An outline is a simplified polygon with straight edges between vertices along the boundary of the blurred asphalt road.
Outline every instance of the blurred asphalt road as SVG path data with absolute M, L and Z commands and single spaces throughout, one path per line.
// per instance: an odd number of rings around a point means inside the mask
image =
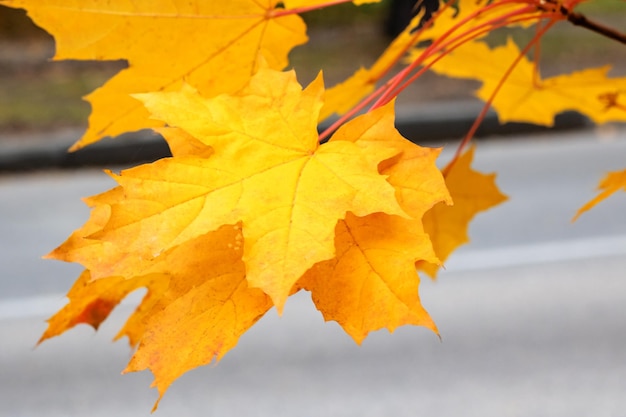
M 436 283 L 424 278 L 420 294 L 442 333 L 442 341 L 424 329 L 405 326 L 394 333 L 376 332 L 359 348 L 333 323 L 325 324 L 305 293 L 292 298 L 280 319 L 273 311 L 241 339 L 239 346 L 218 364 L 191 371 L 175 383 L 162 401 L 156 416 L 407 416 L 563 416 L 626 417 L 626 194 L 618 193 L 573 224 L 569 220 L 579 206 L 593 196 L 596 183 L 606 171 L 626 168 L 626 128 L 602 129 L 530 136 L 515 136 L 478 143 L 475 166 L 482 171 L 498 171 L 498 183 L 512 201 L 478 217 L 469 231 L 474 241 L 452 257 Z M 148 372 L 119 376 L 131 354 L 124 342 L 109 343 L 132 306 L 132 301 L 119 308 L 96 335 L 86 325 L 32 349 L 45 327 L 44 319 L 65 303 L 63 296 L 79 272 L 79 267 L 39 259 L 85 221 L 88 213 L 77 198 L 108 189 L 113 182 L 101 171 L 84 169 L 0 176 L 0 263 L 0 417 L 37 416 L 148 416 L 157 394 L 148 388 L 151 378 Z M 453 141 L 440 159 L 445 163 L 457 143 Z

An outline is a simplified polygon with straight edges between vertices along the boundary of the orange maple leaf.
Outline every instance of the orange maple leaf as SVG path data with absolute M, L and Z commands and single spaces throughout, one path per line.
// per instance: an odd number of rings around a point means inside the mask
M 220 359 L 238 343 L 239 338 L 272 307 L 272 301 L 261 290 L 249 287 L 246 280 L 245 266 L 241 258 L 243 249 L 240 225 L 225 225 L 216 231 L 197 237 L 166 252 L 158 260 L 153 269 L 169 279 L 169 285 L 166 290 L 149 292 L 151 297 L 146 299 L 117 336 L 128 336 L 131 341 L 139 341 L 139 345 L 125 372 L 130 372 L 150 369 L 155 378 L 154 384 L 157 388 L 161 397 L 174 380 L 187 371 Z M 153 275 L 149 269 L 146 276 Z
M 126 370 L 130 372 L 149 368 L 153 374 L 161 397 L 174 380 L 187 371 L 219 359 L 237 344 L 239 337 L 272 307 L 272 302 L 262 291 L 248 287 L 245 277 L 245 268 L 241 256 L 243 251 L 240 225 L 226 225 L 213 232 L 194 238 L 162 254 L 148 263 L 144 263 L 142 274 L 134 277 L 108 277 L 92 280 L 88 271 L 84 272 L 68 294 L 70 302 L 49 320 L 49 326 L 40 341 L 60 334 L 79 323 L 87 323 L 97 328 L 115 306 L 130 292 L 143 287 L 148 289 L 147 295 L 116 337 L 128 336 L 131 345 L 139 345 Z
M 359 345 L 369 332 L 383 328 L 393 331 L 397 326 L 409 324 L 425 326 L 436 332 L 436 326 L 420 302 L 418 294 L 419 278 L 415 269 L 415 262 L 419 260 L 438 263 L 429 238 L 423 231 L 419 220 L 413 220 L 377 213 L 362 217 L 357 217 L 349 213 L 345 220 L 338 221 L 335 234 L 336 257 L 313 266 L 298 283 L 305 289 L 311 291 L 313 300 L 325 319 L 337 321 Z
M 417 260 L 438 264 L 439 260 L 435 255 L 428 235 L 424 233 L 421 218 L 437 202 L 451 202 L 444 180 L 435 163 L 441 150 L 417 146 L 401 136 L 394 126 L 393 103 L 358 117 L 351 123 L 343 125 L 333 136 L 331 140 L 352 141 L 360 146 L 378 145 L 396 149 L 399 154 L 378 164 L 380 174 L 387 175 L 387 181 L 396 189 L 396 198 L 405 212 L 411 215 L 411 220 L 379 213 L 358 217 L 350 213 L 337 224 L 335 232 L 336 258 L 318 263 L 310 269 L 297 284 L 311 292 L 313 300 L 326 319 L 337 321 L 358 344 L 372 331 L 384 328 L 393 331 L 397 326 L 409 324 L 425 326 L 436 332 L 436 327 L 428 314 L 421 305 L 418 294 L 419 278 L 414 267 Z
M 107 136 L 115 136 L 130 131 L 162 125 L 161 121 L 149 120 L 149 114 L 141 104 L 129 96 L 133 93 L 160 91 L 175 91 L 181 88 L 183 81 L 192 85 L 204 95 L 209 96 L 236 91 L 245 85 L 256 68 L 258 55 L 262 55 L 271 68 L 282 69 L 288 64 L 287 56 L 292 48 L 307 41 L 305 24 L 298 15 L 285 13 L 280 3 L 290 8 L 325 4 L 329 2 L 317 0 L 278 2 L 274 0 L 205 1 L 195 0 L 104 2 L 93 0 L 54 0 L 33 2 L 29 0 L 0 0 L 1 4 L 12 7 L 26 8 L 33 21 L 54 36 L 56 41 L 56 60 L 70 59 L 87 60 L 127 60 L 128 68 L 121 71 L 100 88 L 86 97 L 92 107 L 88 130 L 83 137 L 72 149 L 76 150 Z
M 131 345 L 140 344 L 126 371 L 133 371 L 149 368 L 155 376 L 155 382 L 161 397 L 173 381 L 188 370 L 218 360 L 236 345 L 240 336 L 273 306 L 271 300 L 261 290 L 249 288 L 245 279 L 245 268 L 241 257 L 243 249 L 240 225 L 226 225 L 213 232 L 197 237 L 149 259 L 137 257 L 111 243 L 88 238 L 106 223 L 111 212 L 109 203 L 122 196 L 122 187 L 116 188 L 85 201 L 93 206 L 90 219 L 61 246 L 51 253 L 49 257 L 70 261 L 77 261 L 95 268 L 101 275 L 111 270 L 125 272 L 124 276 L 105 276 L 94 280 L 88 270 L 81 275 L 68 294 L 69 303 L 48 320 L 49 325 L 39 342 L 62 333 L 80 323 L 86 323 L 97 329 L 116 305 L 132 291 L 146 287 L 148 291 L 142 302 L 116 337 L 127 336 Z M 112 268 L 108 265 L 121 263 L 124 267 Z M 182 337 L 174 337 L 177 331 Z
M 582 206 L 577 212 L 572 221 L 574 221 L 581 215 L 593 207 L 613 194 L 621 190 L 626 192 L 626 170 L 618 172 L 609 172 L 600 182 L 598 188 L 601 192 L 594 198 Z
M 436 254 L 440 261 L 444 262 L 455 249 L 469 241 L 467 230 L 470 222 L 479 212 L 487 210 L 507 200 L 506 196 L 501 193 L 495 183 L 495 174 L 483 174 L 471 168 L 474 152 L 474 147 L 452 162 L 443 170 L 446 183 L 454 204 L 450 206 L 440 203 L 435 206 L 425 214 L 423 219 L 424 229 L 430 236 Z M 421 261 L 417 263 L 418 268 L 435 278 L 440 265 Z

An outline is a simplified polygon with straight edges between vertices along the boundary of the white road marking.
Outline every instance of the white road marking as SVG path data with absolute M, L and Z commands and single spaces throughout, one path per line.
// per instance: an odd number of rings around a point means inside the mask
M 459 272 L 491 269 L 575 260 L 591 259 L 601 257 L 609 256 L 626 255 L 626 235 L 594 237 L 519 245 L 514 245 L 498 248 L 478 249 L 474 250 L 470 249 L 453 254 L 445 264 L 446 270 Z

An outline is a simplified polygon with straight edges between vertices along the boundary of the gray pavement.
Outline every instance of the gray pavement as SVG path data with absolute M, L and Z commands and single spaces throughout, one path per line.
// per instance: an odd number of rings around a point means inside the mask
M 626 167 L 626 128 L 608 128 L 526 136 L 510 136 L 479 143 L 475 164 L 478 169 L 498 172 L 498 182 L 512 201 L 477 218 L 470 230 L 473 242 L 451 257 L 437 283 L 424 278 L 420 297 L 440 328 L 442 340 L 422 328 L 404 327 L 392 334 L 375 332 L 359 348 L 333 323 L 324 323 L 305 293 L 289 301 L 281 319 L 273 311 L 241 339 L 239 346 L 220 363 L 193 371 L 176 381 L 161 403 L 157 416 L 533 416 L 626 416 L 626 221 L 626 194 L 620 193 L 571 224 L 569 220 L 578 206 L 593 195 L 596 183 L 605 171 Z M 97 334 L 84 326 L 32 349 L 45 326 L 44 319 L 65 302 L 62 295 L 80 271 L 76 266 L 38 259 L 84 222 L 88 213 L 77 198 L 102 191 L 113 184 L 100 170 L 84 169 L 1 176 L 0 263 L 3 270 L 0 285 L 0 416 L 147 416 L 157 393 L 148 388 L 151 378 L 148 372 L 119 376 L 131 354 L 124 342 L 109 343 L 132 307 L 133 300 L 118 309 Z M 441 159 L 446 161 L 457 142 L 451 140 Z
M 333 324 L 324 324 L 305 295 L 291 301 L 280 320 L 273 313 L 259 323 L 221 363 L 190 372 L 177 381 L 163 399 L 156 416 L 494 416 L 624 416 L 626 409 L 626 312 L 625 255 L 588 260 L 446 274 L 435 284 L 426 281 L 422 287 L 422 298 L 441 329 L 442 341 L 421 328 L 403 328 L 391 335 L 386 332 L 372 335 L 358 348 Z M 126 346 L 109 342 L 128 309 L 124 309 L 96 335 L 87 328 L 79 329 L 32 350 L 33 340 L 44 327 L 38 318 L 0 321 L 0 335 L 12 337 L 2 354 L 2 384 L 0 416 L 148 416 L 156 394 L 149 388 L 150 374 L 118 375 L 130 356 Z

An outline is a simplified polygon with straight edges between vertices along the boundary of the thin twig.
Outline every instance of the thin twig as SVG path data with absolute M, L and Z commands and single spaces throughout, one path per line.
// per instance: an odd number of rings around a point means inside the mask
M 615 29 L 606 26 L 602 24 L 589 19 L 580 13 L 569 11 L 567 9 L 560 11 L 567 16 L 567 20 L 574 25 L 585 28 L 626 45 L 626 34 L 620 32 Z

